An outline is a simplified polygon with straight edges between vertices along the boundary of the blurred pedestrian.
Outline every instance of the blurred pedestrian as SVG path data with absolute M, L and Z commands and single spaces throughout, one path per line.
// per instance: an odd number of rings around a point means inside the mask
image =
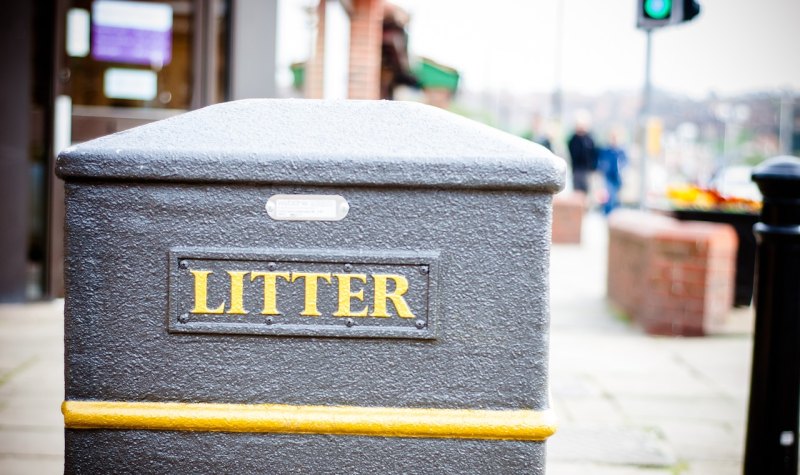
M 572 171 L 573 189 L 588 194 L 589 186 L 589 178 L 591 174 L 597 167 L 597 150 L 589 130 L 590 119 L 588 113 L 584 111 L 579 111 L 576 118 L 575 131 L 568 141 L 568 147 L 571 160 Z
M 627 165 L 627 156 L 625 152 L 621 147 L 619 143 L 619 136 L 616 131 L 612 131 L 609 136 L 609 141 L 608 146 L 600 149 L 598 159 L 598 168 L 605 180 L 605 185 L 607 193 L 607 199 L 603 206 L 603 211 L 606 216 L 619 206 L 619 194 L 622 184 L 621 170 Z
M 533 115 L 531 123 L 531 128 L 521 135 L 526 139 L 542 145 L 552 151 L 551 142 L 547 133 L 546 126 L 543 126 L 541 114 L 537 113 Z

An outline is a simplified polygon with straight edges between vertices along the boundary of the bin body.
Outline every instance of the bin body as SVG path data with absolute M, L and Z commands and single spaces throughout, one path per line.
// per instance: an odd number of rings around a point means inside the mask
M 544 439 L 552 432 L 547 389 L 549 244 L 552 194 L 563 185 L 563 166 L 543 149 L 497 135 L 481 127 L 422 106 L 393 103 L 254 100 L 219 105 L 68 149 L 59 159 L 59 173 L 66 181 L 65 423 L 67 472 L 408 473 L 503 473 L 544 471 Z M 482 148 L 488 157 L 473 156 L 481 133 L 501 141 Z M 535 421 L 515 433 L 516 413 Z

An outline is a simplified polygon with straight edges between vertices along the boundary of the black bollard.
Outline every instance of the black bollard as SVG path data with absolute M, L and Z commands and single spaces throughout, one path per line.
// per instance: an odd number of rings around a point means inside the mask
M 751 384 L 744 467 L 745 475 L 768 474 L 796 474 L 798 462 L 798 422 L 800 403 L 800 275 L 800 158 L 783 156 L 769 159 L 755 169 L 752 177 L 759 187 L 764 198 L 760 221 L 754 228 L 758 242 L 756 272 L 755 308 L 756 312 Z

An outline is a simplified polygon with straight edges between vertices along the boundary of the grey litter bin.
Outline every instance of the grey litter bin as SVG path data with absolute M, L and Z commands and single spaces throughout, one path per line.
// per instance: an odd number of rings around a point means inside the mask
M 555 429 L 548 398 L 549 252 L 552 195 L 564 185 L 564 163 L 541 147 L 435 108 L 409 103 L 358 101 L 248 100 L 217 105 L 68 148 L 59 156 L 56 173 L 66 181 L 66 403 L 66 472 L 165 473 L 541 473 L 544 469 L 544 441 Z

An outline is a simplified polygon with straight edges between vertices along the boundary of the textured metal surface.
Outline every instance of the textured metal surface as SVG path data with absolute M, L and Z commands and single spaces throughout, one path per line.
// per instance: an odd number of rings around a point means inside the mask
M 216 105 L 98 139 L 63 151 L 58 158 L 57 171 L 62 177 L 87 177 L 165 181 L 238 182 L 320 185 L 386 185 L 479 188 L 526 189 L 554 193 L 564 186 L 565 163 L 537 144 L 429 106 L 402 102 L 251 99 Z
M 72 400 L 159 401 L 484 409 L 547 409 L 548 277 L 552 193 L 563 185 L 563 164 L 547 151 L 454 116 L 422 106 L 382 102 L 246 101 L 213 107 L 71 148 L 60 159 L 59 171 L 67 180 L 66 399 Z M 228 252 L 320 255 L 320 251 L 371 256 L 438 252 L 437 288 L 436 333 L 434 340 L 169 333 L 170 252 L 177 248 L 224 249 Z M 67 446 L 68 469 L 101 472 L 115 462 L 117 472 L 155 466 L 183 471 L 263 471 L 258 464 L 268 460 L 278 473 L 308 466 L 308 472 L 364 473 L 395 466 L 414 473 L 538 471 L 544 465 L 541 443 L 474 442 L 341 437 L 69 431 Z M 265 201 L 274 194 L 342 195 L 351 208 L 343 221 L 274 221 L 264 212 Z M 188 445 L 196 459 L 186 459 Z
M 550 196 L 520 193 L 413 190 L 334 189 L 347 198 L 353 206 L 345 222 L 276 222 L 263 215 L 262 197 L 279 190 L 255 186 L 196 186 L 156 184 L 95 183 L 90 186 L 68 183 L 67 260 L 70 297 L 66 300 L 67 399 L 87 399 L 326 404 L 416 407 L 541 408 L 547 406 L 546 371 Z M 403 341 L 245 337 L 167 333 L 168 253 L 174 247 L 219 247 L 244 249 L 342 249 L 370 251 L 436 249 L 440 254 L 440 316 L 436 341 Z M 280 193 L 300 191 L 281 188 Z
M 74 456 L 67 458 L 65 473 L 105 473 L 128 474 L 161 473 L 310 474 L 492 474 L 544 474 L 545 445 L 541 442 L 488 441 L 433 439 L 384 439 L 364 437 L 303 436 L 237 433 L 199 433 L 187 432 L 91 431 L 67 430 L 66 435 L 66 451 Z

